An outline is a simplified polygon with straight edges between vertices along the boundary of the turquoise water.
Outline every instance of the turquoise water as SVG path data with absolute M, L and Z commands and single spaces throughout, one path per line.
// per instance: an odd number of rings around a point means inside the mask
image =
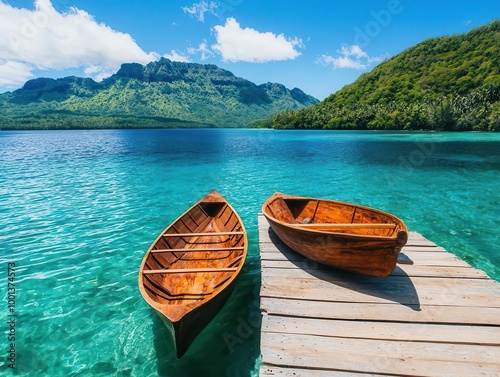
M 15 336 L 16 376 L 254 376 L 258 368 L 259 334 L 258 290 L 260 284 L 257 227 L 257 215 L 263 201 L 275 191 L 343 200 L 376 207 L 394 213 L 405 221 L 409 229 L 417 231 L 500 281 L 500 247 L 497 233 L 500 228 L 500 134 L 468 133 L 419 133 L 235 130 L 111 130 L 91 131 L 0 132 L 0 282 L 3 297 L 0 318 L 5 336 L 0 343 L 0 369 L 7 369 L 9 348 L 7 321 L 11 319 L 7 297 L 8 263 L 15 263 Z M 161 230 L 205 194 L 214 189 L 226 197 L 244 220 L 250 240 L 249 256 L 230 301 L 179 362 L 173 355 L 167 332 L 140 295 L 137 286 L 138 269 L 144 253 Z

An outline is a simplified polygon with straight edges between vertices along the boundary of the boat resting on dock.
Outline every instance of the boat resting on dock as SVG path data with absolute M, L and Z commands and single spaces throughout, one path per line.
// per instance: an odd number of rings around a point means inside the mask
M 359 205 L 338 201 L 286 195 L 281 193 L 275 193 L 263 203 L 262 211 L 272 229 L 285 244 L 298 253 L 317 262 L 333 267 L 351 272 L 378 277 L 385 277 L 391 274 L 395 268 L 401 248 L 406 244 L 408 237 L 407 228 L 403 221 L 388 213 L 375 209 Z
M 242 221 L 236 212 L 222 196 L 213 190 L 188 210 L 164 230 L 153 243 L 143 258 L 139 274 L 139 289 L 146 302 L 155 310 L 172 334 L 178 359 L 183 355 L 196 337 L 217 314 L 230 296 L 236 279 L 242 268 L 246 258 L 248 244 L 246 232 Z

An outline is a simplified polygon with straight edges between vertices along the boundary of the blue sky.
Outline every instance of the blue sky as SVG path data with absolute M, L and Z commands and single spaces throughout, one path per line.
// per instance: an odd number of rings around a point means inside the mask
M 467 32 L 473 28 L 500 18 L 500 1 L 496 0 L 360 0 L 356 1 L 254 0 L 174 0 L 160 1 L 138 0 L 0 0 L 0 92 L 17 89 L 27 80 L 36 77 L 63 77 L 69 75 L 86 76 L 99 80 L 114 73 L 122 63 L 135 61 L 144 64 L 164 56 L 174 60 L 206 64 L 215 64 L 257 84 L 268 82 L 279 82 L 290 88 L 297 87 L 319 99 L 323 99 L 371 69 L 380 62 L 428 38 Z

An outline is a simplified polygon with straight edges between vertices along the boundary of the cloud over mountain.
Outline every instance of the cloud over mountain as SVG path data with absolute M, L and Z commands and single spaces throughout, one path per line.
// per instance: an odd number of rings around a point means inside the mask
M 117 70 L 124 61 L 132 61 L 143 63 L 158 59 L 159 55 L 154 52 L 145 52 L 139 47 L 129 34 L 119 32 L 102 23 L 97 22 L 89 13 L 73 7 L 63 13 L 58 12 L 53 6 L 50 0 L 35 0 L 33 10 L 17 8 L 0 1 L 0 34 L 4 36 L 0 41 L 0 84 L 12 87 L 20 85 L 33 75 L 33 70 L 62 70 L 70 68 L 83 68 L 86 74 L 96 79 L 108 76 Z M 14 76 L 8 73 L 14 71 Z
M 384 56 L 371 57 L 357 45 L 353 45 L 349 46 L 344 46 L 339 50 L 337 52 L 337 56 L 332 56 L 325 54 L 323 54 L 317 58 L 316 63 L 326 66 L 331 65 L 335 69 L 365 69 L 375 63 L 377 63 L 383 60 Z

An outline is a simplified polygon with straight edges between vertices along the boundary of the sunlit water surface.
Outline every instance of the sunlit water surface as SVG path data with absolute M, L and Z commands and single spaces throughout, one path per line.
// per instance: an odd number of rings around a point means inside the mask
M 406 222 L 410 230 L 417 231 L 500 281 L 500 250 L 498 235 L 500 227 L 500 134 L 454 133 L 328 132 L 249 130 L 136 130 L 33 132 L 0 132 L 0 224 L 2 307 L 0 313 L 4 334 L 8 332 L 7 263 L 15 263 L 16 374 L 20 376 L 256 376 L 259 363 L 259 320 L 258 297 L 260 278 L 257 227 L 257 215 L 264 200 L 276 191 L 293 194 L 335 199 L 372 206 L 395 214 Z M 241 216 L 249 234 L 249 255 L 233 295 L 214 321 L 206 328 L 181 360 L 175 359 L 166 329 L 140 296 L 137 285 L 138 270 L 144 253 L 162 229 L 210 190 L 216 190 L 226 197 Z M 10 343 L 6 336 L 0 344 L 0 367 L 5 371 Z

